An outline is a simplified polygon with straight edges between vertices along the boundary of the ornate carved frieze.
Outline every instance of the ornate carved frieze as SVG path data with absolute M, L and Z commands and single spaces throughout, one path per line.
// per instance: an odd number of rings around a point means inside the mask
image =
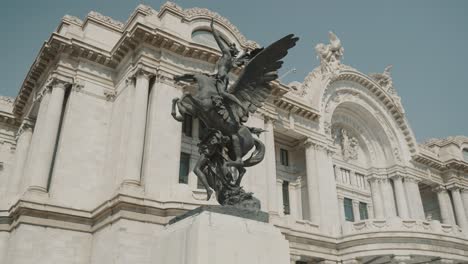
M 92 11 L 88 13 L 88 17 L 93 18 L 119 29 L 121 29 L 124 27 L 124 23 L 121 22 L 113 19 L 113 18 L 103 15 L 101 13 L 94 11 Z

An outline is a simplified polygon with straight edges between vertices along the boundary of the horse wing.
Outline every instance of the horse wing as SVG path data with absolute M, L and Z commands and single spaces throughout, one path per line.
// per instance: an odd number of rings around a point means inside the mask
M 236 96 L 248 110 L 246 114 L 241 108 L 234 104 L 231 104 L 231 107 L 237 114 L 241 118 L 243 122 L 247 121 L 248 116 L 248 112 L 254 113 L 258 107 L 262 106 L 264 101 L 271 95 L 272 88 L 270 82 L 278 78 L 277 70 L 280 69 L 283 63 L 282 59 L 287 55 L 289 49 L 295 46 L 299 38 L 294 36 L 292 33 L 275 42 L 266 48 L 258 52 L 248 63 L 244 68 L 236 82 L 230 86 L 228 91 Z

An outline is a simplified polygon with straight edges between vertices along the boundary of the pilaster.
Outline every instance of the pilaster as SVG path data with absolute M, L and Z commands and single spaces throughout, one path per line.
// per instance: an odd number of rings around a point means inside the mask
M 380 191 L 380 178 L 373 176 L 369 178 L 369 182 L 371 190 L 371 194 L 372 198 L 373 206 L 374 217 L 377 219 L 382 219 L 384 218 L 384 214 L 383 203 Z
M 149 81 L 154 75 L 153 73 L 141 68 L 137 68 L 132 78 L 136 78 L 136 81 L 132 111 L 131 118 L 130 134 L 128 139 L 126 167 L 122 185 L 129 185 L 135 187 L 141 187 L 141 171 L 143 159 L 145 132 L 147 117 L 149 86 Z
M 276 156 L 275 151 L 274 128 L 274 124 L 275 120 L 266 116 L 265 117 L 265 145 L 266 149 L 265 158 L 267 169 L 267 196 L 268 198 L 267 207 L 270 214 L 277 214 L 281 211 L 278 207 L 277 196 L 282 194 L 277 194 L 276 179 Z
M 404 189 L 403 183 L 401 175 L 396 175 L 391 177 L 393 181 L 394 185 L 395 195 L 397 205 L 397 209 L 398 215 L 400 218 L 407 219 L 409 216 L 408 208 L 407 199 Z
M 54 150 L 57 143 L 57 139 L 63 107 L 63 103 L 65 98 L 65 90 L 72 84 L 57 78 L 52 78 L 46 89 L 50 90 L 50 93 L 47 105 L 44 105 L 46 111 L 40 111 L 35 125 L 41 125 L 35 128 L 34 134 L 37 134 L 33 139 L 34 150 L 31 154 L 31 160 L 29 160 L 28 174 L 30 178 L 30 182 L 28 185 L 28 193 L 47 193 L 50 173 L 54 154 Z M 42 101 L 40 106 L 42 109 L 44 101 Z M 38 122 L 42 122 L 42 124 L 38 124 Z

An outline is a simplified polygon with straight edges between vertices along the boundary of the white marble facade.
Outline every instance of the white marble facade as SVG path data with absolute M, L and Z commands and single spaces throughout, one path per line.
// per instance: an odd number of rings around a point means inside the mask
M 91 11 L 84 20 L 66 15 L 40 51 L 26 77 L 16 98 L 0 97 L 0 263 L 16 264 L 35 263 L 154 263 L 151 245 L 159 239 L 165 224 L 173 217 L 202 204 L 214 204 L 214 200 L 204 201 L 205 193 L 199 188 L 194 173 L 184 173 L 194 165 L 198 154 L 196 146 L 201 129 L 197 119 L 189 120 L 183 125 L 173 120 L 170 114 L 171 99 L 183 94 L 184 88 L 173 82 L 172 76 L 194 71 L 212 72 L 219 54 L 206 31 L 212 17 L 224 39 L 246 49 L 258 46 L 255 42 L 247 40 L 234 25 L 217 13 L 201 8 L 184 9 L 169 1 L 157 10 L 143 5 L 138 6 L 125 23 Z M 419 145 L 416 141 L 391 78 L 390 67 L 380 74 L 365 74 L 341 62 L 344 50 L 338 37 L 330 32 L 330 43 L 317 44 L 316 51 L 320 64 L 303 81 L 289 84 L 275 83 L 274 97 L 248 121 L 250 125 L 268 130 L 260 136 L 268 151 L 263 163 L 250 169 L 244 179 L 245 188 L 255 193 L 262 203 L 262 209 L 270 214 L 271 223 L 279 229 L 289 243 L 291 263 L 468 263 L 468 137 L 462 136 L 431 140 Z

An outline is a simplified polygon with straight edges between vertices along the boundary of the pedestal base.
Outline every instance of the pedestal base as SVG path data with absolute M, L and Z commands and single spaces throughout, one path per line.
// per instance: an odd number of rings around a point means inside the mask
M 265 222 L 265 212 L 249 212 L 245 210 L 230 207 L 226 208 L 218 206 L 211 207 L 207 206 L 195 210 L 171 222 L 156 240 L 154 247 L 152 259 L 157 263 L 186 264 L 243 264 L 247 263 L 252 264 L 289 264 L 289 244 L 277 228 Z

